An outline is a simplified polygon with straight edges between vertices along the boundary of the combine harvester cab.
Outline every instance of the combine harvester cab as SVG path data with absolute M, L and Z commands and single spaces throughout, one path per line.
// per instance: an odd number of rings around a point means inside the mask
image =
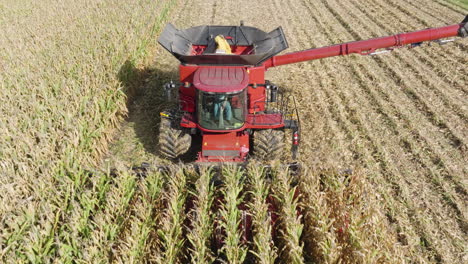
M 291 129 L 293 160 L 296 155 L 299 142 L 300 124 L 294 98 L 283 96 L 278 91 L 278 87 L 265 79 L 265 68 L 263 63 L 288 47 L 283 31 L 280 27 L 268 33 L 253 27 L 241 26 L 200 26 L 178 31 L 173 25 L 169 24 L 162 33 L 158 42 L 181 62 L 179 69 L 180 75 L 179 84 L 167 84 L 166 89 L 178 88 L 179 109 L 171 114 L 163 113 L 162 117 L 173 119 L 172 130 L 179 130 L 182 136 L 165 141 L 166 134 L 174 134 L 174 131 L 168 131 L 167 123 L 161 126 L 160 146 L 165 157 L 173 159 L 189 149 L 177 150 L 180 141 L 189 134 L 202 136 L 201 146 L 194 146 L 200 149 L 197 156 L 197 163 L 230 163 L 243 164 L 253 149 L 259 160 L 274 160 L 281 156 L 284 145 L 284 129 Z

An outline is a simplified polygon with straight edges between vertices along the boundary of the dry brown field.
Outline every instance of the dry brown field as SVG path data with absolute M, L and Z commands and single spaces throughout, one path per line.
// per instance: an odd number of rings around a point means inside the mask
M 282 25 L 292 51 L 458 23 L 468 14 L 464 1 L 424 0 L 317 0 L 205 1 L 173 0 L 124 4 L 119 1 L 101 1 L 91 4 L 87 1 L 66 1 L 61 5 L 48 1 L 19 5 L 13 1 L 0 1 L 0 231 L 0 262 L 11 263 L 109 263 L 147 262 L 166 263 L 210 263 L 214 261 L 232 263 L 468 263 L 468 257 L 468 116 L 467 39 L 441 46 L 434 43 L 413 49 L 403 48 L 382 55 L 337 57 L 273 68 L 266 73 L 268 78 L 297 98 L 302 122 L 302 144 L 299 158 L 305 169 L 297 179 L 280 169 L 275 169 L 273 180 L 267 180 L 263 172 L 252 165 L 245 174 L 231 167 L 223 171 L 224 182 L 220 187 L 211 185 L 212 171 L 197 173 L 179 163 L 167 174 L 155 172 L 143 178 L 126 171 L 127 166 L 140 163 L 171 164 L 158 156 L 157 139 L 160 112 L 172 105 L 163 99 L 161 85 L 170 80 L 177 80 L 177 60 L 155 43 L 157 35 L 166 21 L 183 28 L 206 24 L 237 25 L 240 21 L 268 32 Z M 244 242 L 239 225 L 245 214 L 252 218 L 252 241 Z M 275 198 L 279 217 L 274 226 L 267 211 L 269 194 Z M 222 236 L 225 244 L 217 245 L 213 236 Z M 109 174 L 109 167 L 119 168 L 119 174 Z M 354 172 L 350 175 L 341 172 L 351 168 Z

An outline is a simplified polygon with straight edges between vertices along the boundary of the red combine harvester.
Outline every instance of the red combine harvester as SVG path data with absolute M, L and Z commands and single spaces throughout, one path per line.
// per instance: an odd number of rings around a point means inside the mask
M 373 55 L 407 45 L 418 46 L 425 41 L 437 41 L 442 44 L 451 40 L 439 40 L 444 38 L 468 35 L 468 15 L 461 23 L 448 26 L 341 44 L 278 55 L 282 51 L 289 47 L 281 27 L 268 33 L 253 27 L 244 26 L 242 22 L 240 26 L 199 26 L 180 31 L 169 23 L 159 37 L 159 43 L 179 60 L 180 83 L 171 82 L 165 85 L 165 90 L 169 96 L 172 89 L 178 88 L 179 109 L 161 113 L 160 142 L 161 155 L 171 159 L 175 159 L 187 152 L 192 144 L 192 136 L 196 135 L 201 136 L 201 146 L 193 146 L 198 148 L 197 162 L 245 162 L 251 152 L 259 159 L 277 159 L 284 149 L 284 130 L 291 130 L 292 158 L 295 159 L 300 141 L 300 122 L 294 98 L 280 93 L 277 86 L 265 79 L 265 72 L 270 68 L 293 63 L 355 53 L 363 55 Z

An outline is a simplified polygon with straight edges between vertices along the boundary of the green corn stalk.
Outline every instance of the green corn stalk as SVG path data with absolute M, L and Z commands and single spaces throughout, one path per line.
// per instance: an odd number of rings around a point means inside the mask
M 195 184 L 195 190 L 193 190 L 192 195 L 195 200 L 193 205 L 194 207 L 189 214 L 191 226 L 188 231 L 187 238 L 191 245 L 189 250 L 190 254 L 190 259 L 192 263 L 211 263 L 214 261 L 214 257 L 209 246 L 209 242 L 213 231 L 214 218 L 211 212 L 214 196 L 214 187 L 211 181 L 212 173 L 211 171 L 202 171 L 199 178 Z
M 113 262 L 128 263 L 141 262 L 145 257 L 146 249 L 146 245 L 151 232 L 154 228 L 155 223 L 158 219 L 159 204 L 158 199 L 162 189 L 163 180 L 159 173 L 152 174 L 152 172 L 136 184 L 138 184 L 136 188 L 138 191 L 131 203 L 131 207 L 127 208 L 125 219 L 117 238 L 112 243 L 112 250 L 109 254 L 109 259 Z
M 243 201 L 243 196 L 242 194 L 244 182 L 242 169 L 226 168 L 223 171 L 224 181 L 225 179 L 225 185 L 222 191 L 224 197 L 225 203 L 220 211 L 220 215 L 222 219 L 221 226 L 224 230 L 226 234 L 222 250 L 226 256 L 228 263 L 232 263 L 235 264 L 244 262 L 248 252 L 248 247 L 242 244 L 242 232 L 239 227 L 241 221 L 242 213 L 238 207 Z
M 251 200 L 249 207 L 253 220 L 253 229 L 254 233 L 253 240 L 254 247 L 251 251 L 256 257 L 256 262 L 266 264 L 274 264 L 277 257 L 277 249 L 274 244 L 272 236 L 272 224 L 267 199 L 270 189 L 270 185 L 265 178 L 265 175 L 260 166 L 249 166 L 249 177 Z
M 180 263 L 181 251 L 185 243 L 185 239 L 182 237 L 183 233 L 183 228 L 185 217 L 184 208 L 185 210 L 185 202 L 187 197 L 186 178 L 183 168 L 179 168 L 175 173 L 171 173 L 171 175 L 167 175 L 169 184 L 166 191 L 165 200 L 167 203 L 167 208 L 165 208 L 163 215 L 163 219 L 161 219 L 161 228 L 156 231 L 160 240 L 161 254 L 158 262 L 163 263 Z
M 91 229 L 89 224 L 90 216 L 94 214 L 96 210 L 100 210 L 105 202 L 105 195 L 110 188 L 110 178 L 108 173 L 105 173 L 100 176 L 98 180 L 90 192 L 83 192 L 79 200 L 81 205 L 82 205 L 83 211 L 81 214 L 79 221 L 78 232 L 80 236 L 85 238 L 89 237 Z
M 282 227 L 281 234 L 284 245 L 284 248 L 281 249 L 286 258 L 289 263 L 304 263 L 303 252 L 303 243 L 301 239 L 303 229 L 302 216 L 298 214 L 299 205 L 298 202 L 298 197 L 296 197 L 296 187 L 292 187 L 292 178 L 287 170 L 282 170 L 277 173 L 274 185 L 274 193 L 280 204 L 280 219 Z
M 126 218 L 125 212 L 126 212 L 130 204 L 130 203 L 134 196 L 136 189 L 136 181 L 133 175 L 129 175 L 125 180 L 123 194 L 120 201 L 119 206 L 116 211 L 116 221 L 112 225 L 114 226 L 109 230 L 113 230 L 116 232 L 109 233 L 109 237 L 111 241 L 114 241 L 117 236 L 120 232 L 122 225 Z
M 16 225 L 14 229 L 15 231 L 9 234 L 3 242 L 5 246 L 0 256 L 0 260 L 5 261 L 6 263 L 6 261 L 5 257 L 10 250 L 18 246 L 18 242 L 21 238 L 22 237 L 24 232 L 33 224 L 34 214 L 34 210 L 29 209 L 28 211 L 24 213 L 24 219 L 20 220 L 15 223 L 12 225 Z
M 115 180 L 115 185 L 112 185 L 106 195 L 105 202 L 102 206 L 104 210 L 94 215 L 90 229 L 91 229 L 89 238 L 83 239 L 81 243 L 82 247 L 82 258 L 74 258 L 84 262 L 105 262 L 111 256 L 113 256 L 112 247 L 122 232 L 125 224 L 130 218 L 129 211 L 139 193 L 137 195 L 137 181 L 133 175 L 129 172 L 120 172 L 118 176 Z
M 152 230 L 156 227 L 156 224 L 159 219 L 159 210 L 158 205 L 163 189 L 163 179 L 161 174 L 157 173 L 148 175 L 142 184 L 144 185 L 142 199 L 143 209 L 139 217 L 135 217 L 135 221 L 143 221 L 140 223 L 136 223 L 137 227 L 133 232 L 137 236 L 130 241 L 132 244 L 130 252 L 127 257 L 132 257 L 132 260 L 138 262 L 143 262 L 146 253 L 147 243 Z
M 118 189 L 120 195 L 116 205 L 114 208 L 109 208 L 109 211 L 106 213 L 111 213 L 111 217 L 107 219 L 103 227 L 105 238 L 103 242 L 99 245 L 102 251 L 107 253 L 108 256 L 113 254 L 111 250 L 110 245 L 114 243 L 120 235 L 124 226 L 125 221 L 129 219 L 128 211 L 130 207 L 132 202 L 135 198 L 135 194 L 137 190 L 137 183 L 134 176 L 130 174 L 126 174 L 124 178 L 120 189 Z

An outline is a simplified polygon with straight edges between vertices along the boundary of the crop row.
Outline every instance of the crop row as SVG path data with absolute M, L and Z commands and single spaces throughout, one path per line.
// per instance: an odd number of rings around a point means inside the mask
M 257 164 L 249 166 L 246 170 L 230 167 L 217 171 L 207 169 L 197 174 L 192 167 L 176 166 L 167 172 L 150 174 L 145 178 L 122 176 L 118 189 L 135 191 L 120 196 L 124 198 L 95 218 L 96 222 L 108 223 L 94 230 L 95 238 L 98 233 L 114 242 L 96 249 L 90 244 L 84 249 L 88 252 L 108 252 L 100 257 L 120 262 L 137 259 L 158 263 L 209 263 L 226 261 L 230 263 L 274 263 L 278 261 L 301 263 L 312 261 L 328 262 L 341 261 L 358 263 L 362 261 L 387 261 L 394 260 L 381 248 L 368 249 L 370 238 L 365 238 L 379 226 L 379 215 L 372 204 L 375 198 L 369 199 L 369 186 L 362 181 L 366 178 L 360 172 L 316 171 L 305 170 L 299 175 L 292 175 L 283 169 L 264 170 Z M 114 236 L 117 227 L 120 235 Z

